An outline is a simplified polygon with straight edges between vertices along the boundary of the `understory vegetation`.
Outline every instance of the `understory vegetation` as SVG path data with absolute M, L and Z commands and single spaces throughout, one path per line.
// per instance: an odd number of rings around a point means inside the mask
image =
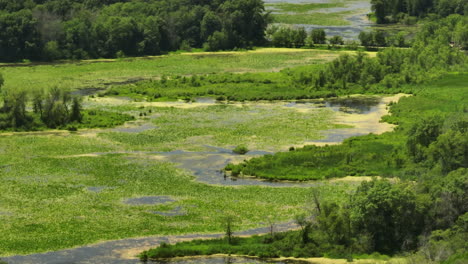
M 313 191 L 310 195 L 308 214 L 295 216 L 300 230 L 276 234 L 274 223 L 271 223 L 271 231 L 268 235 L 245 238 L 234 237 L 207 241 L 198 240 L 170 245 L 163 243 L 160 247 L 143 252 L 139 257 L 143 260 L 199 255 L 209 255 L 221 253 L 254 256 L 265 258 L 292 257 L 319 257 L 344 258 L 351 262 L 354 258 L 390 259 L 385 254 L 393 255 L 398 252 L 420 250 L 407 259 L 413 263 L 464 263 L 456 261 L 466 259 L 466 240 L 468 236 L 467 200 L 468 174 L 466 168 L 452 172 L 444 178 L 433 179 L 419 184 L 409 183 L 393 184 L 385 180 L 375 180 L 362 183 L 356 190 L 339 202 L 324 200 L 319 191 Z
M 55 87 L 46 92 L 39 90 L 33 91 L 6 89 L 2 91 L 3 104 L 0 110 L 0 130 L 28 131 L 41 130 L 47 128 L 66 128 L 73 131 L 83 127 L 87 128 L 110 127 L 123 124 L 124 122 L 135 119 L 132 116 L 119 113 L 115 113 L 99 110 L 83 110 L 82 103 L 82 99 L 78 96 L 74 96 L 69 92 Z M 0 74 L 0 89 L 3 84 L 3 79 Z M 32 111 L 27 109 L 32 105 Z

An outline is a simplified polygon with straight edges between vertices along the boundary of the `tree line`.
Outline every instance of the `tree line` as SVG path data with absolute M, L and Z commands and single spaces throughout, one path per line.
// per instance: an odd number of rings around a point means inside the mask
M 214 1 L 204 0 L 159 0 L 141 1 L 111 0 L 107 1 L 87 0 L 0 0 L 0 61 L 16 61 L 25 59 L 36 60 L 79 59 L 126 56 L 156 55 L 173 50 L 205 47 L 208 50 L 243 48 L 263 44 L 268 17 L 264 11 L 263 0 L 218 0 Z
M 401 87 L 403 84 L 424 82 L 429 76 L 438 72 L 445 71 L 450 68 L 457 65 L 463 65 L 466 61 L 466 57 L 463 52 L 450 46 L 449 43 L 455 38 L 452 32 L 459 27 L 468 28 L 468 17 L 457 15 L 452 15 L 445 19 L 425 24 L 415 38 L 412 49 L 388 48 L 378 52 L 376 58 L 370 58 L 361 53 L 354 55 L 345 54 L 327 65 L 326 69 L 320 71 L 310 78 L 311 83 L 318 88 L 325 87 L 329 89 L 348 89 L 356 86 L 366 89 L 372 86 L 379 86 L 383 88 Z M 434 50 L 439 51 L 434 54 Z M 463 46 L 468 43 L 464 42 Z
M 468 15 L 468 0 L 371 0 L 372 7 L 378 24 L 402 21 L 411 16 L 414 17 L 424 17 L 430 14 L 434 14 L 443 17 L 453 14 Z

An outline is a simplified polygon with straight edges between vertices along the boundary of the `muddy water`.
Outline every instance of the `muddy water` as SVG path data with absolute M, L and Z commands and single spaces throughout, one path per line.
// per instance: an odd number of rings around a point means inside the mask
M 173 243 L 197 239 L 205 239 L 222 238 L 224 234 L 219 233 L 217 234 L 197 234 L 169 236 L 157 236 L 141 238 L 137 238 L 109 241 L 93 245 L 58 251 L 40 254 L 35 254 L 23 256 L 17 256 L 2 258 L 2 260 L 10 264 L 98 264 L 134 264 L 141 263 L 135 256 L 143 251 L 157 246 L 162 243 Z M 247 236 L 265 234 L 269 232 L 269 227 L 263 227 L 235 233 L 236 236 Z M 291 222 L 279 224 L 275 226 L 276 233 L 289 230 L 294 230 L 298 228 L 295 224 Z M 208 259 L 198 258 L 197 262 L 169 262 L 172 263 L 225 263 L 227 262 L 206 262 L 209 261 L 219 261 Z M 233 258 L 231 263 L 252 263 L 252 261 L 240 258 L 239 259 Z M 276 262 L 280 264 L 285 262 Z
M 341 36 L 345 39 L 352 40 L 358 40 L 359 33 L 368 29 L 374 24 L 368 20 L 367 16 L 371 11 L 371 5 L 369 0 L 357 0 L 355 1 L 347 1 L 345 7 L 325 8 L 311 11 L 310 13 L 330 13 L 330 15 L 339 12 L 350 12 L 352 13 L 344 18 L 350 24 L 346 26 L 327 26 L 304 24 L 296 24 L 295 27 L 304 27 L 308 31 L 315 29 L 324 29 L 328 37 L 337 35 Z M 293 4 L 316 3 L 329 3 L 334 2 L 331 0 L 264 0 L 264 2 L 268 4 L 289 3 Z M 276 10 L 272 10 L 274 14 Z

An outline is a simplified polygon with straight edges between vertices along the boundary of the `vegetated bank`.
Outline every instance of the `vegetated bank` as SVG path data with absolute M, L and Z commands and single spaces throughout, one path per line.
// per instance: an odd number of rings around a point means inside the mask
M 453 17 L 449 17 L 439 22 L 426 25 L 420 33 L 413 48 L 405 50 L 397 49 L 386 49 L 378 53 L 376 58 L 363 58 L 358 55 L 354 57 L 344 55 L 327 65 L 325 70 L 319 71 L 315 78 L 317 84 L 325 90 L 344 92 L 348 91 L 382 93 L 397 91 L 414 94 L 414 97 L 402 99 L 400 103 L 390 109 L 392 115 L 383 120 L 400 125 L 397 132 L 378 136 L 372 135 L 349 139 L 341 146 L 328 146 L 322 148 L 311 146 L 287 153 L 280 153 L 250 160 L 238 165 L 230 165 L 226 169 L 232 171 L 234 175 L 244 174 L 271 179 L 303 180 L 345 176 L 350 175 L 390 175 L 397 176 L 402 173 L 403 164 L 412 160 L 403 149 L 406 144 L 423 144 L 426 148 L 445 131 L 437 129 L 437 134 L 432 136 L 431 140 L 421 139 L 425 143 L 410 141 L 406 143 L 408 136 L 414 136 L 415 131 L 419 131 L 418 126 L 426 126 L 432 122 L 436 128 L 441 127 L 444 119 L 453 120 L 465 118 L 466 98 L 462 96 L 465 91 L 466 75 L 449 74 L 441 83 L 445 84 L 435 86 L 422 83 L 429 79 L 435 79 L 451 70 L 466 71 L 466 56 L 463 52 L 449 46 L 444 34 L 436 38 L 432 38 L 430 32 L 439 32 L 433 28 L 444 28 Z M 462 125 L 453 124 L 455 131 L 466 133 Z M 424 108 L 418 111 L 418 107 L 423 107 L 429 103 L 434 106 L 431 110 Z M 412 147 L 410 154 L 418 151 L 419 147 Z M 400 107 L 406 107 L 404 112 L 393 110 Z M 435 158 L 436 164 L 442 157 Z M 421 103 L 409 107 L 415 102 Z M 418 112 L 417 118 L 412 114 Z M 433 111 L 440 109 L 439 114 Z M 455 108 L 447 108 L 448 104 Z M 421 157 L 415 160 L 425 160 Z M 436 49 L 439 53 L 433 54 Z M 412 118 L 405 117 L 409 114 Z
M 388 177 L 398 177 L 401 181 L 393 183 L 385 179 L 362 183 L 357 190 L 349 193 L 345 199 L 329 200 L 316 191 L 310 195 L 309 209 L 306 214 L 296 216 L 296 222 L 301 227 L 301 231 L 243 239 L 233 239 L 226 224 L 226 240 L 197 241 L 168 245 L 142 253 L 142 259 L 217 253 L 251 255 L 266 257 L 290 256 L 305 257 L 316 257 L 325 256 L 351 259 L 375 252 L 392 255 L 405 254 L 409 262 L 424 263 L 462 263 L 467 260 L 468 218 L 468 118 L 466 91 L 468 80 L 466 55 L 457 48 L 451 48 L 444 28 L 450 25 L 452 20 L 466 21 L 466 17 L 455 15 L 424 26 L 411 50 L 387 49 L 379 53 L 375 59 L 364 60 L 359 56 L 353 57 L 345 55 L 332 62 L 316 74 L 317 86 L 344 91 L 355 88 L 383 92 L 397 88 L 411 92 L 414 96 L 401 99 L 399 103 L 390 106 L 391 116 L 385 117 L 386 121 L 399 125 L 396 131 L 378 136 L 374 135 L 352 138 L 337 146 L 317 147 L 308 147 L 253 159 L 237 165 L 231 165 L 226 168 L 238 173 L 271 179 L 302 180 L 357 175 L 376 175 Z M 438 80 L 428 85 L 427 80 Z

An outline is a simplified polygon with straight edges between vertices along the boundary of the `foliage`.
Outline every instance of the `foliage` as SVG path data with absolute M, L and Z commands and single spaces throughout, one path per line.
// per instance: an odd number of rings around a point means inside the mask
M 275 47 L 282 47 L 293 48 L 291 47 L 299 48 L 304 46 L 307 36 L 305 29 L 301 27 L 296 29 L 291 27 L 279 26 L 270 26 L 267 31 L 267 38 L 271 43 Z
M 244 145 L 237 145 L 239 146 L 235 146 L 237 147 L 233 149 L 233 152 L 237 154 L 243 155 L 245 154 L 249 151 L 248 148 Z
M 390 108 L 391 115 L 384 119 L 400 126 L 395 132 L 377 136 L 371 135 L 352 138 L 344 141 L 342 145 L 320 147 L 308 146 L 288 152 L 283 152 L 252 159 L 237 165 L 230 165 L 225 169 L 241 172 L 245 175 L 250 175 L 270 179 L 300 180 L 321 179 L 332 177 L 341 177 L 351 175 L 370 175 L 412 177 L 418 177 L 425 172 L 432 171 L 443 174 L 459 168 L 467 167 L 466 140 L 466 115 L 463 111 L 466 100 L 462 95 L 465 91 L 467 78 L 466 74 L 451 74 L 436 83 L 429 85 L 412 86 L 412 90 L 416 96 L 401 99 L 398 104 L 393 104 Z M 442 124 L 438 123 L 442 120 L 447 120 Z
M 329 43 L 332 45 L 344 45 L 344 41 L 342 37 L 337 35 L 335 36 L 334 36 L 329 39 Z
M 407 250 L 413 250 L 417 248 L 418 242 L 423 244 L 420 250 L 424 256 L 425 261 L 429 260 L 442 261 L 450 259 L 464 259 L 463 252 L 467 249 L 466 240 L 468 233 L 466 222 L 467 211 L 462 212 L 457 217 L 456 224 L 446 230 L 435 230 L 428 239 L 420 236 L 432 219 L 428 211 L 432 204 L 423 198 L 429 194 L 435 194 L 432 190 L 419 192 L 414 183 L 403 183 L 393 184 L 386 180 L 373 180 L 369 182 L 363 182 L 354 193 L 349 194 L 349 199 L 343 199 L 337 202 L 316 195 L 311 207 L 312 216 L 297 215 L 296 220 L 301 230 L 247 238 L 236 238 L 229 244 L 224 239 L 202 240 L 197 240 L 169 245 L 165 244 L 140 254 L 141 259 L 152 259 L 199 255 L 209 255 L 221 253 L 265 257 L 319 257 L 324 256 L 350 259 L 354 258 L 377 259 L 389 260 L 388 256 L 379 254 L 384 253 L 393 254 Z M 440 185 L 436 184 L 432 187 L 437 189 Z
M 445 17 L 452 14 L 467 15 L 467 4 L 466 0 L 435 0 L 431 1 L 409 0 L 371 0 L 372 7 L 377 19 L 377 23 L 386 23 L 405 19 L 409 16 L 418 17 L 426 16 L 432 13 L 436 14 L 439 16 Z
M 59 89 L 55 87 L 46 92 L 38 90 L 28 92 L 23 90 L 16 91 L 8 89 L 3 91 L 3 106 L 0 110 L 0 130 L 28 131 L 35 130 L 41 130 L 45 128 L 67 128 L 72 125 L 75 129 L 78 127 L 108 127 L 122 124 L 126 121 L 134 119 L 133 117 L 125 114 L 113 113 L 105 111 L 83 111 L 82 103 L 82 99 L 77 96 L 73 96 L 70 92 Z M 28 104 L 32 104 L 32 113 L 27 108 Z
M 263 0 L 240 0 L 200 1 L 194 2 L 182 0 L 174 1 L 115 1 L 93 4 L 88 1 L 63 1 L 55 0 L 18 2 L 14 0 L 5 0 L 0 3 L 0 40 L 0 61 L 17 61 L 25 59 L 40 60 L 104 58 L 111 58 L 121 56 L 156 55 L 166 52 L 176 50 L 184 43 L 199 48 L 206 42 L 210 50 L 241 48 L 262 44 L 264 40 L 264 32 L 268 19 L 264 12 Z
M 325 29 L 313 29 L 310 34 L 310 38 L 312 43 L 315 44 L 325 44 L 326 42 L 326 34 L 324 30 Z

